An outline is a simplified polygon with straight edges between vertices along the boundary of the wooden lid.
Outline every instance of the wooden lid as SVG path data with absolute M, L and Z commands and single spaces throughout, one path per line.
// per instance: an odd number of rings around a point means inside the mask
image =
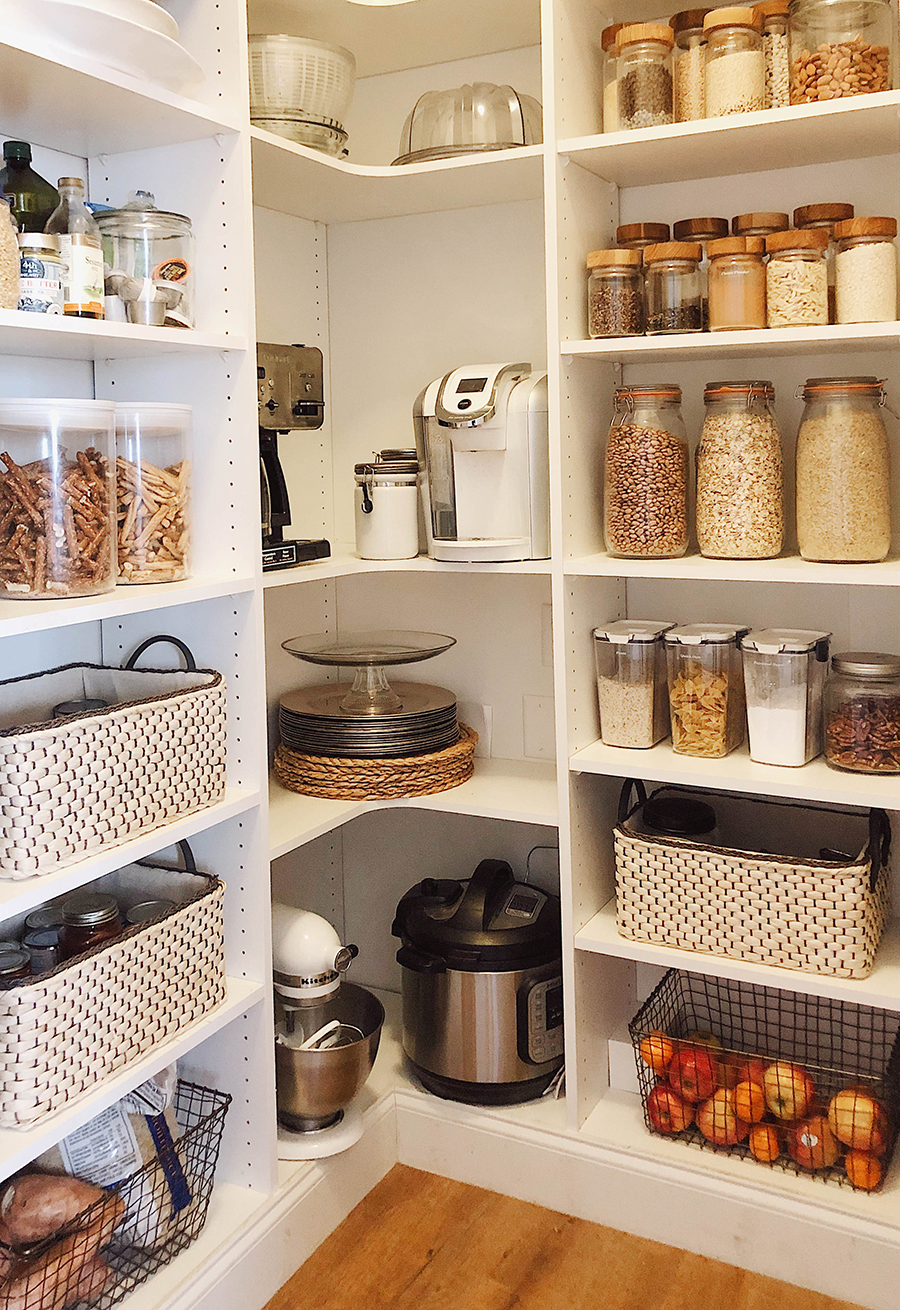
M 644 257 L 645 263 L 655 262 L 673 259 L 693 259 L 699 261 L 702 256 L 702 249 L 700 245 L 689 242 L 670 241 L 647 246 L 644 251 Z
M 617 23 L 603 29 L 601 36 L 601 47 L 604 52 L 608 53 L 614 46 L 616 42 L 616 37 L 623 27 L 623 23 Z
M 667 25 L 647 23 L 624 25 L 617 36 L 617 47 L 620 48 L 624 45 L 640 41 L 658 41 L 666 43 L 670 46 L 674 44 L 674 34 L 671 28 Z
M 789 0 L 761 0 L 763 1 L 755 6 L 757 13 L 764 19 L 768 17 L 781 16 L 787 17 L 789 13 Z
M 817 228 L 803 230 L 791 229 L 785 231 L 774 233 L 766 237 L 766 247 L 768 252 L 796 249 L 810 249 L 823 251 L 827 249 L 829 242 L 829 236 L 826 230 Z
M 651 222 L 652 223 L 634 223 L 621 225 L 617 228 L 616 235 L 617 244 L 623 246 L 645 246 L 660 242 L 668 241 L 670 237 L 670 229 L 668 224 Z
M 702 29 L 705 17 L 711 10 L 703 8 L 684 11 L 674 15 L 670 21 L 670 26 L 676 35 L 689 30 Z
M 729 233 L 729 224 L 727 219 L 723 218 L 700 217 L 681 220 L 674 223 L 672 230 L 672 235 L 676 241 L 689 241 L 699 239 L 714 239 L 727 237 Z
M 805 228 L 818 225 L 824 225 L 853 218 L 855 213 L 854 206 L 848 203 L 823 203 L 803 206 L 794 210 L 793 219 L 794 228 Z
M 771 233 L 785 230 L 790 227 L 790 216 L 786 213 L 770 211 L 757 211 L 736 216 L 732 220 L 732 234 L 737 235 L 767 235 Z
M 737 237 L 733 236 L 710 242 L 707 248 L 707 252 L 710 258 L 726 255 L 744 253 L 762 255 L 765 250 L 765 239 L 761 237 Z
M 725 26 L 737 26 L 751 28 L 757 31 L 761 30 L 762 22 L 757 10 L 751 7 L 728 7 L 711 10 L 704 20 L 704 31 L 708 31 Z
M 587 255 L 586 262 L 587 269 L 592 269 L 604 267 L 640 267 L 642 263 L 642 253 L 640 249 L 606 249 L 592 252 Z
M 839 222 L 835 225 L 834 232 L 835 239 L 862 236 L 880 236 L 892 239 L 897 236 L 898 228 L 897 220 L 892 217 L 858 217 Z

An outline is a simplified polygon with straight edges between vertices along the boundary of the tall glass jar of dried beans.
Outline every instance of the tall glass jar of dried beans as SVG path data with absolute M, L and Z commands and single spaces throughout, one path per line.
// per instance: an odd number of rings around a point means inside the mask
M 678 558 L 686 552 L 688 541 L 688 490 L 689 470 L 688 447 L 681 411 L 681 388 L 668 382 L 616 387 L 614 413 L 607 438 L 604 484 L 604 533 L 608 553 L 619 558 Z

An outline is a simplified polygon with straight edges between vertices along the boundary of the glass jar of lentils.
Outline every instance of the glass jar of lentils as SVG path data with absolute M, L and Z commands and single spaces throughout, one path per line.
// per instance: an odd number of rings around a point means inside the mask
M 696 523 L 699 548 L 703 556 L 730 559 L 763 559 L 776 557 L 782 549 L 784 528 L 782 440 L 773 410 L 775 391 L 770 381 L 708 383 L 705 389 L 706 416 L 696 457 Z
M 900 655 L 871 652 L 848 652 L 833 656 L 831 674 L 826 683 L 824 696 L 825 756 L 827 764 L 838 770 L 871 774 L 900 774 Z
M 820 228 L 806 231 L 790 230 L 773 234 L 765 239 L 769 258 L 767 269 L 767 323 L 769 328 L 819 326 L 828 324 L 828 279 L 826 254 L 829 243 L 828 233 Z
M 619 129 L 629 130 L 670 125 L 673 121 L 673 87 L 671 67 L 674 36 L 671 27 L 662 24 L 642 23 L 622 27 L 617 38 L 617 73 L 619 108 Z
M 640 250 L 612 249 L 592 252 L 586 259 L 589 272 L 588 293 L 588 329 L 591 339 L 643 335 L 645 325 L 642 259 Z
M 607 551 L 617 558 L 677 558 L 685 554 L 688 542 L 688 445 L 681 413 L 681 388 L 668 383 L 616 387 L 614 413 L 607 438 L 604 478 L 604 532 Z
M 889 90 L 893 87 L 897 23 L 895 5 L 889 0 L 790 0 L 791 58 L 791 103 L 796 105 Z
M 647 246 L 644 251 L 647 297 L 647 335 L 698 332 L 702 330 L 702 309 L 700 267 L 702 248 L 698 243 L 673 241 Z

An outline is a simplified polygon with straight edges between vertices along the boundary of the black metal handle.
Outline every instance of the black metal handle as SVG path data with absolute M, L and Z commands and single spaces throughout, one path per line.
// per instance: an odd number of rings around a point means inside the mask
M 180 855 L 183 862 L 183 871 L 197 874 L 198 870 L 191 846 L 187 840 L 181 840 L 174 844 Z M 142 867 L 163 867 L 146 860 L 140 860 L 135 863 Z
M 401 946 L 397 953 L 396 959 L 401 966 L 413 972 L 427 974 L 446 973 L 446 963 L 440 956 L 426 954 L 408 946 Z
M 510 865 L 504 861 L 488 859 L 481 861 L 471 879 L 453 918 L 453 927 L 465 931 L 483 932 L 486 928 L 489 916 L 490 904 L 503 892 L 514 885 L 515 880 Z
M 372 513 L 373 509 L 373 503 L 369 495 L 368 488 L 365 482 L 361 483 L 362 497 L 362 503 L 361 507 L 362 513 L 367 515 Z
M 881 870 L 887 865 L 890 853 L 892 834 L 890 821 L 886 812 L 882 809 L 871 809 L 869 815 L 870 888 L 874 894 Z
M 636 792 L 638 799 L 638 806 L 644 805 L 647 800 L 647 793 L 644 783 L 639 779 L 626 779 L 623 784 L 619 799 L 617 821 L 620 826 L 631 813 L 631 799 L 632 789 Z
M 131 655 L 123 667 L 128 670 L 134 669 L 137 661 L 146 650 L 159 643 L 168 643 L 177 648 L 185 660 L 186 671 L 192 672 L 196 671 L 197 667 L 193 654 L 188 646 L 179 638 L 169 635 L 159 635 L 143 641 Z

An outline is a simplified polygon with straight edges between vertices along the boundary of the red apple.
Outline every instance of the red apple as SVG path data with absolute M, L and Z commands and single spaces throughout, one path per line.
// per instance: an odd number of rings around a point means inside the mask
M 800 1120 L 806 1113 L 815 1095 L 815 1086 L 807 1073 L 801 1066 L 785 1062 L 776 1062 L 766 1068 L 763 1083 L 766 1102 L 772 1113 L 782 1120 Z
M 693 1102 L 703 1101 L 710 1097 L 716 1088 L 718 1079 L 718 1066 L 716 1060 L 708 1049 L 692 1046 L 682 1046 L 674 1055 L 668 1067 L 667 1075 L 669 1083 L 682 1099 Z
M 728 1146 L 744 1140 L 749 1136 L 750 1125 L 739 1118 L 736 1112 L 734 1092 L 726 1088 L 720 1088 L 708 1099 L 704 1101 L 697 1111 L 697 1124 L 704 1136 L 715 1145 Z
M 838 1092 L 831 1100 L 828 1110 L 828 1119 L 831 1130 L 837 1139 L 853 1150 L 880 1156 L 886 1150 L 888 1138 L 888 1121 L 883 1107 L 865 1088 L 851 1088 Z
M 840 1156 L 840 1147 L 829 1126 L 827 1118 L 819 1115 L 791 1125 L 787 1131 L 787 1147 L 792 1158 L 804 1169 L 817 1170 L 834 1165 Z
M 692 1123 L 694 1116 L 694 1106 L 684 1101 L 668 1084 L 660 1082 L 654 1087 L 647 1098 L 647 1111 L 654 1128 L 659 1132 L 673 1134 L 682 1131 Z

